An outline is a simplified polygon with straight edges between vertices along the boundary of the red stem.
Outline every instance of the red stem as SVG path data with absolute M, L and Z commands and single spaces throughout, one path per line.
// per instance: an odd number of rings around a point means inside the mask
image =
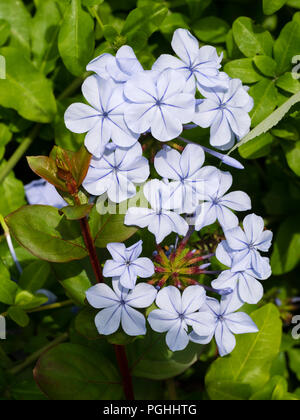
M 81 229 L 85 244 L 89 253 L 89 255 L 91 263 L 97 282 L 99 283 L 103 282 L 103 278 L 102 271 L 97 255 L 95 246 L 91 233 L 87 218 L 85 218 L 80 220 Z
M 125 350 L 125 346 L 119 345 L 114 345 L 117 360 L 122 379 L 123 388 L 126 400 L 134 400 L 134 396 L 131 375 Z M 102 283 L 103 279 L 102 270 L 98 259 L 94 242 L 91 233 L 87 218 L 85 218 L 80 220 L 81 229 L 82 233 L 89 255 L 92 267 L 96 278 L 98 283 Z
M 126 400 L 134 400 L 134 395 L 131 374 L 129 368 L 127 357 L 125 349 L 125 346 L 119 345 L 114 345 L 115 352 L 119 367 L 122 378 L 123 388 Z

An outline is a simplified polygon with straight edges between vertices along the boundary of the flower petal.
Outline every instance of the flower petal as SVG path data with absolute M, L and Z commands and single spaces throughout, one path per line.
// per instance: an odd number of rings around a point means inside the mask
M 165 332 L 171 329 L 173 326 L 177 324 L 179 318 L 178 314 L 159 309 L 154 309 L 156 310 L 151 311 L 148 317 L 148 321 L 152 329 L 157 332 Z
M 116 277 L 121 276 L 126 269 L 125 261 L 119 262 L 112 260 L 107 260 L 103 268 L 103 273 L 104 277 Z
M 86 298 L 90 305 L 97 309 L 102 308 L 113 306 L 118 303 L 119 303 L 119 299 L 118 298 L 112 289 L 107 285 L 103 283 L 99 284 L 97 284 L 93 286 L 86 291 Z
M 199 52 L 199 45 L 198 41 L 189 31 L 185 29 L 180 28 L 175 31 L 172 40 L 171 44 L 174 51 L 187 65 L 191 65 L 197 57 Z
M 215 334 L 216 343 L 221 357 L 225 356 L 231 353 L 235 347 L 236 345 L 236 341 L 234 336 L 231 332 L 227 326 L 225 322 L 219 322 L 216 329 Z
M 206 297 L 206 293 L 204 288 L 200 286 L 196 285 L 194 286 L 190 286 L 186 288 L 183 292 L 182 297 L 182 312 L 186 315 L 190 314 L 198 310 L 205 303 Z
M 166 336 L 166 342 L 168 346 L 173 352 L 182 350 L 186 348 L 189 342 L 189 338 L 187 333 L 185 327 L 184 323 L 180 320 L 178 320 L 176 324 L 169 330 Z
M 175 314 L 179 314 L 182 313 L 181 293 L 180 292 L 176 287 L 172 286 L 167 286 L 158 292 L 156 300 L 156 303 L 158 307 L 164 310 Z
M 253 277 L 247 274 L 248 273 L 244 273 L 239 276 L 238 292 L 241 299 L 243 301 L 250 304 L 256 304 L 262 299 L 264 291 L 263 288 L 262 284 Z
M 180 166 L 182 174 L 184 178 L 190 178 L 197 175 L 203 164 L 205 160 L 205 155 L 203 150 L 199 145 L 188 144 L 183 151 L 181 155 L 180 162 Z
M 75 133 L 84 133 L 90 131 L 102 118 L 100 115 L 99 111 L 96 110 L 88 105 L 80 103 L 74 103 L 68 107 L 65 113 L 64 118 L 66 127 L 71 131 Z
M 127 335 L 132 336 L 145 335 L 146 333 L 146 321 L 144 316 L 138 311 L 134 309 L 127 305 L 124 305 L 122 309 L 121 321 L 122 327 L 124 331 Z
M 104 335 L 108 335 L 112 334 L 117 331 L 120 325 L 121 313 L 121 306 L 119 303 L 113 306 L 109 307 L 108 307 L 102 310 L 97 314 L 95 318 L 95 322 L 97 329 L 99 333 Z
M 230 330 L 231 332 L 235 334 L 256 333 L 259 331 L 257 327 L 250 317 L 246 313 L 240 312 L 236 312 L 238 313 L 232 313 L 228 315 L 226 315 L 225 320 L 227 326 Z
M 125 264 L 126 260 L 126 248 L 124 243 L 113 242 L 108 244 L 107 243 L 107 248 L 112 257 L 114 261 L 119 262 Z
M 148 258 L 144 257 L 136 259 L 133 263 L 134 269 L 137 275 L 142 278 L 148 278 L 155 274 L 155 270 L 154 265 L 152 261 Z
M 126 304 L 132 306 L 136 308 L 146 308 L 150 306 L 154 301 L 157 295 L 157 291 L 154 286 L 151 285 L 146 283 L 140 283 L 136 285 L 136 286 L 128 295 L 126 299 Z
M 147 227 L 151 222 L 152 224 L 153 219 L 156 218 L 155 212 L 152 209 L 135 207 L 130 207 L 127 212 L 125 216 L 124 223 L 126 225 L 133 226 L 131 225 L 138 226 L 142 228 L 143 228 Z

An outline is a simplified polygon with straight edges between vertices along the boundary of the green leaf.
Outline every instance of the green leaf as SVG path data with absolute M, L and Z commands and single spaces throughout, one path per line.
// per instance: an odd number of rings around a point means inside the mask
M 250 88 L 249 94 L 253 97 L 255 106 L 250 115 L 252 120 L 252 127 L 257 125 L 273 112 L 277 105 L 278 101 L 277 90 L 273 81 L 269 80 L 261 80 L 260 82 Z
M 103 30 L 103 34 L 105 38 L 110 44 L 114 44 L 119 36 L 120 36 L 117 30 L 111 25 L 104 25 Z
M 296 94 L 300 89 L 300 84 L 299 80 L 295 79 L 291 73 L 289 71 L 281 76 L 276 80 L 276 86 L 288 92 Z
M 95 317 L 99 311 L 93 308 L 87 307 L 81 310 L 77 316 L 76 316 L 74 325 L 77 332 L 84 337 L 89 340 L 97 340 L 101 338 L 97 329 L 95 325 L 95 320 L 94 322 Z
M 24 310 L 20 307 L 15 306 L 11 306 L 8 310 L 8 314 L 9 316 L 15 323 L 24 328 L 25 327 L 29 324 L 30 320 L 30 319 Z
M 1 19 L 0 20 L 0 46 L 3 46 L 7 41 L 9 37 L 11 32 L 11 28 L 10 24 L 7 20 Z
M 235 146 L 230 150 L 229 154 L 233 152 L 237 148 L 241 147 L 242 145 L 247 143 L 251 140 L 267 132 L 279 123 L 294 105 L 300 102 L 300 91 L 294 95 L 282 105 L 261 123 L 256 127 L 247 135 Z
M 214 43 L 223 43 L 226 41 L 226 37 L 230 27 L 226 21 L 217 17 L 213 16 L 209 16 L 201 19 L 192 24 L 192 28 L 196 35 L 199 39 L 205 42 Z
M 119 374 L 116 369 L 109 360 L 104 357 L 101 353 L 90 348 L 79 345 L 66 343 L 57 346 L 45 353 L 39 360 L 34 370 L 34 376 L 38 385 L 47 396 L 52 400 L 119 400 L 122 396 L 122 391 Z
M 187 20 L 186 16 L 180 13 L 172 13 L 168 15 L 160 26 L 160 31 L 169 38 L 171 38 L 175 30 L 179 28 L 185 28 L 189 29 L 189 25 L 187 24 Z
M 290 369 L 296 374 L 298 380 L 300 381 L 300 350 L 299 348 L 296 348 L 288 350 L 288 356 Z
M 273 252 L 271 258 L 271 262 L 272 270 L 274 275 L 281 275 L 289 272 L 296 267 L 300 260 L 300 224 L 299 220 L 297 216 L 291 216 L 283 222 L 280 226 L 274 242 L 274 247 Z
M 62 5 L 58 5 L 57 1 L 51 0 L 44 0 L 37 6 L 37 11 L 31 23 L 31 34 L 33 58 L 34 62 L 41 72 L 47 74 L 54 69 L 56 61 L 59 57 L 58 47 L 57 44 L 59 31 L 64 17 L 61 11 Z
M 30 310 L 39 307 L 44 304 L 48 301 L 48 298 L 44 295 L 34 295 L 31 293 L 25 290 L 19 290 L 16 295 L 15 301 L 15 305 L 25 310 Z
M 67 11 L 59 33 L 58 44 L 58 48 L 63 61 L 67 69 L 75 76 L 79 76 L 84 72 L 87 65 L 93 55 L 95 42 L 94 35 L 94 22 L 91 16 L 81 8 L 81 0 L 72 0 Z
M 65 279 L 60 281 L 61 284 L 65 290 L 68 297 L 78 304 L 82 306 L 85 304 L 85 300 L 86 296 L 85 293 L 92 285 L 84 269 L 83 271 L 75 276 L 69 277 Z
M 158 29 L 164 20 L 167 14 L 168 10 L 164 4 L 153 3 L 146 6 L 140 7 L 135 9 L 130 12 L 126 20 L 121 34 L 125 35 L 129 38 L 133 39 L 137 33 L 144 32 L 148 38 L 154 32 Z
M 26 266 L 22 273 L 18 283 L 21 288 L 33 293 L 42 288 L 46 282 L 50 274 L 50 266 L 48 262 L 44 261 L 35 261 Z
M 44 77 L 29 60 L 21 54 L 19 50 L 11 47 L 0 48 L 0 54 L 6 59 L 6 79 L 0 81 L 0 105 L 5 107 L 14 109 L 24 118 L 34 122 L 47 123 L 52 121 L 56 112 L 56 104 L 52 89 L 51 82 Z
M 16 179 L 12 171 L 8 175 L 0 185 L 0 195 L 1 199 L 0 202 L 0 213 L 4 216 L 16 210 L 21 206 L 25 204 L 25 197 L 24 188 L 22 182 Z M 1 162 L 0 169 L 7 163 Z
M 173 352 L 168 349 L 165 340 L 165 334 L 156 333 L 149 329 L 146 335 L 141 338 L 136 340 L 127 346 L 127 351 L 133 376 L 136 376 L 145 378 L 158 380 L 167 379 L 178 375 L 184 372 L 193 364 L 197 361 L 199 354 L 204 348 L 191 342 L 185 350 L 178 352 Z
M 95 206 L 91 212 L 89 221 L 93 237 L 95 241 L 95 245 L 100 248 L 105 248 L 109 242 L 123 242 L 128 239 L 132 236 L 137 232 L 138 228 L 134 227 L 129 227 L 124 225 L 124 214 L 112 214 L 108 213 L 103 215 L 97 212 L 97 206 Z M 116 212 L 118 212 L 118 208 L 116 208 Z
M 297 143 L 291 144 L 286 144 L 283 146 L 285 151 L 287 162 L 289 166 L 293 171 L 296 175 L 300 176 L 300 141 L 295 142 Z
M 253 22 L 250 18 L 246 17 L 239 17 L 233 24 L 233 35 L 236 43 L 241 52 L 247 57 L 252 57 L 258 54 L 267 55 L 271 56 L 272 52 L 273 41 L 271 36 L 269 32 L 262 29 L 258 27 L 254 26 Z
M 3 157 L 5 152 L 5 146 L 11 141 L 12 137 L 12 133 L 7 125 L 0 123 L 0 162 Z
M 279 123 L 279 125 L 273 129 L 272 129 L 271 133 L 275 136 L 285 140 L 296 141 L 300 139 L 299 136 L 299 132 L 296 126 L 291 122 L 286 122 L 282 121 L 284 122 Z
M 206 376 L 206 383 L 207 391 L 211 399 L 227 399 L 225 395 L 220 395 L 220 389 L 226 391 L 228 384 L 236 384 L 241 386 L 231 386 L 230 399 L 248 399 L 255 390 L 263 386 L 269 379 L 270 373 L 269 373 L 272 362 L 279 352 L 282 326 L 278 310 L 273 304 L 269 304 L 251 313 L 251 317 L 258 327 L 260 332 L 254 334 L 236 335 L 237 345 L 231 355 L 219 359 L 213 362 Z
M 277 70 L 279 74 L 289 71 L 292 67 L 292 58 L 299 54 L 300 36 L 300 24 L 297 22 L 290 22 L 285 25 L 280 34 L 274 45 L 274 57 L 277 63 Z
M 283 7 L 287 1 L 288 0 L 263 0 L 263 11 L 265 15 L 271 15 L 275 13 Z
M 242 82 L 247 83 L 254 83 L 259 81 L 263 79 L 263 77 L 256 70 L 254 66 L 251 58 L 245 58 L 231 61 L 224 66 L 224 70 L 230 77 L 235 78 L 239 78 Z
M 270 77 L 275 77 L 276 75 L 277 64 L 271 57 L 265 56 L 259 56 L 254 56 L 253 60 L 256 66 L 263 75 Z
M 19 49 L 22 53 L 19 52 L 19 56 L 23 54 L 29 56 L 30 50 L 30 40 L 29 31 L 30 19 L 30 15 L 27 10 L 23 3 L 19 0 L 6 0 L 0 2 L 0 19 L 5 19 L 10 25 L 12 29 L 11 34 L 11 45 Z
M 1 260 L 0 261 L 0 302 L 10 305 L 14 304 L 17 290 L 17 284 L 14 282 L 10 280 L 10 274 L 9 272 Z
M 282 377 L 280 376 L 274 376 L 263 388 L 257 391 L 251 396 L 250 400 L 281 400 L 287 392 L 288 385 L 286 380 Z
M 196 0 L 186 0 L 186 2 L 188 6 L 191 18 L 194 19 L 196 19 L 201 16 L 207 7 L 211 4 L 212 0 L 200 0 L 202 1 Z
M 239 148 L 239 152 L 242 157 L 246 159 L 257 159 L 268 155 L 270 151 L 271 146 L 274 140 L 274 137 L 269 133 L 265 133 L 260 136 L 256 137 L 254 140 L 243 145 Z
M 34 205 L 36 206 L 26 206 L 20 209 L 6 217 L 6 222 L 11 232 L 20 244 L 26 249 L 34 255 L 42 259 L 53 262 L 66 262 L 83 258 L 88 254 L 83 241 L 78 222 L 67 221 L 63 216 L 60 216 L 58 210 L 49 206 Z
M 67 220 L 79 220 L 84 218 L 89 215 L 93 207 L 93 204 L 83 204 L 85 205 L 68 206 L 61 209 L 59 213 L 64 214 Z

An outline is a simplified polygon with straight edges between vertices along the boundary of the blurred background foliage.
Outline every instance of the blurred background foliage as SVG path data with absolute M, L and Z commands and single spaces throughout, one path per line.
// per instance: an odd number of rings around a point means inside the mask
M 224 69 L 230 76 L 239 78 L 249 86 L 256 105 L 251 114 L 253 128 L 300 90 L 300 0 L 45 0 L 0 0 L 0 54 L 6 61 L 6 78 L 0 80 L 0 215 L 5 216 L 26 204 L 24 185 L 36 178 L 27 165 L 25 155 L 48 155 L 54 144 L 76 152 L 83 143 L 83 136 L 71 133 L 65 128 L 63 117 L 66 106 L 81 98 L 80 85 L 86 76 L 85 67 L 90 60 L 104 52 L 115 53 L 118 48 L 127 43 L 132 46 L 144 67 L 149 69 L 160 53 L 172 53 L 170 42 L 175 28 L 188 28 L 199 40 L 202 45 L 211 44 L 224 54 Z M 245 164 L 245 171 L 232 170 L 236 188 L 246 191 L 252 198 L 254 212 L 264 216 L 267 226 L 274 231 L 275 237 L 271 258 L 273 276 L 264 283 L 266 294 L 261 304 L 246 308 L 260 328 L 260 334 L 238 337 L 236 352 L 227 358 L 218 360 L 214 344 L 204 347 L 189 346 L 186 351 L 172 354 L 153 333 L 129 343 L 128 354 L 133 369 L 136 397 L 140 399 L 300 399 L 300 341 L 292 338 L 292 317 L 300 313 L 300 289 L 298 265 L 300 254 L 300 225 L 299 214 L 300 192 L 300 108 L 298 103 L 272 129 L 240 147 L 233 155 Z M 116 399 L 122 397 L 120 386 L 107 387 L 105 383 L 119 380 L 108 343 L 98 337 L 92 324 L 94 312 L 84 307 L 84 292 L 91 284 L 92 275 L 87 260 L 60 265 L 39 260 L 14 242 L 23 273 L 19 274 L 2 235 L 0 239 L 0 310 L 7 318 L 7 340 L 0 341 L 0 391 L 2 399 Z M 64 304 L 48 311 L 39 310 L 49 299 L 36 292 L 41 289 L 49 289 Z M 195 247 L 218 239 L 218 232 L 214 226 L 193 237 Z M 190 139 L 208 147 L 208 131 L 197 129 L 188 133 Z M 152 238 L 143 237 L 150 256 L 154 249 Z M 105 382 L 101 386 L 85 382 L 91 377 Z M 38 359 L 34 376 L 43 392 L 36 386 L 31 370 Z M 103 249 L 99 253 L 102 262 L 106 255 Z M 119 342 L 123 337 L 114 337 L 112 342 Z M 54 344 L 60 344 L 45 354 Z

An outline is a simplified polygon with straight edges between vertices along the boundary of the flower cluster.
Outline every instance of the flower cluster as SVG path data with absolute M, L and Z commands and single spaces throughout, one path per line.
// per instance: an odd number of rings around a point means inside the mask
M 184 130 L 196 127 L 210 128 L 210 144 L 220 150 L 227 150 L 249 132 L 251 123 L 249 115 L 254 103 L 240 80 L 232 79 L 220 70 L 222 58 L 212 46 L 199 47 L 197 39 L 185 29 L 177 29 L 173 35 L 172 47 L 176 56 L 162 54 L 150 70 L 144 70 L 130 46 L 122 46 L 114 56 L 106 53 L 94 59 L 86 69 L 95 73 L 86 79 L 82 87 L 83 94 L 88 104 L 73 103 L 65 113 L 65 124 L 74 133 L 86 133 L 85 146 L 93 156 L 83 186 L 89 194 L 106 198 L 117 204 L 136 196 L 138 186 L 143 185 L 142 193 L 149 204 L 145 207 L 129 207 L 124 220 L 125 225 L 147 228 L 159 245 L 173 232 L 178 235 L 176 243 L 167 256 L 160 245 L 153 260 L 142 256 L 142 240 L 127 248 L 123 243 L 109 243 L 107 248 L 112 258 L 104 263 L 103 276 L 112 279 L 112 288 L 103 283 L 95 285 L 86 292 L 88 303 L 100 310 L 94 321 L 100 334 L 111 335 L 121 327 L 129 336 L 146 335 L 146 319 L 141 310 L 149 307 L 147 320 L 153 331 L 166 333 L 166 343 L 172 351 L 183 350 L 190 341 L 201 344 L 208 344 L 214 336 L 221 356 L 231 353 L 235 346 L 235 334 L 254 333 L 258 330 L 249 316 L 239 311 L 245 302 L 255 304 L 262 298 L 263 288 L 260 282 L 271 275 L 269 259 L 259 253 L 269 251 L 273 233 L 264 229 L 263 219 L 255 214 L 246 215 L 241 229 L 236 212 L 251 211 L 251 199 L 242 191 L 229 191 L 233 183 L 232 175 L 213 166 L 204 165 L 206 151 L 228 165 L 242 170 L 242 165 L 230 157 L 188 141 L 181 135 Z M 197 231 L 216 222 L 223 228 L 224 235 L 215 252 L 203 256 L 199 250 L 189 249 L 189 239 L 193 230 Z M 151 137 L 163 143 L 153 158 L 154 168 L 151 168 L 138 139 Z M 207 270 L 214 255 L 227 269 L 219 272 Z M 211 287 L 199 283 L 199 274 L 214 275 Z M 205 294 L 210 291 L 221 295 L 220 301 Z M 175 139 L 188 144 L 173 149 Z M 148 180 L 155 170 L 158 177 Z M 178 246 L 179 235 L 184 237 Z

